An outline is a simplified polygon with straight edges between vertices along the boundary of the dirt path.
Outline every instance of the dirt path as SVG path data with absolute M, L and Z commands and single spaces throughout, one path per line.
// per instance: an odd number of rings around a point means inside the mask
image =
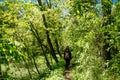
M 71 80 L 70 71 L 71 70 L 65 70 L 65 74 L 64 77 L 65 75 L 65 80 Z

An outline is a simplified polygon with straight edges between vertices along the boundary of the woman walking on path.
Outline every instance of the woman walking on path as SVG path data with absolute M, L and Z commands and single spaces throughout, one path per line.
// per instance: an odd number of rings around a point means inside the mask
M 71 52 L 69 48 L 69 46 L 67 46 L 64 52 L 64 58 L 66 62 L 65 69 L 65 70 L 69 69 L 71 58 Z

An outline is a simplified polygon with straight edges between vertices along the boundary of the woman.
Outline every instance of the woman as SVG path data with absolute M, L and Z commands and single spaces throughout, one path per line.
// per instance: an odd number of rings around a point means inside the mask
M 71 58 L 71 53 L 69 47 L 70 46 L 67 46 L 64 52 L 64 58 L 66 62 L 66 64 L 65 69 L 69 69 L 70 62 Z

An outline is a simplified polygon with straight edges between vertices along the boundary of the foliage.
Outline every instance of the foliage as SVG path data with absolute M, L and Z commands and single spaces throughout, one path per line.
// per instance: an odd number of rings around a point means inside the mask
M 120 39 L 120 19 L 119 21 L 120 13 L 120 2 L 115 3 L 110 9 L 112 10 L 110 15 L 106 18 L 111 21 L 106 25 L 103 26 L 104 21 L 104 16 L 101 14 L 103 9 L 107 11 L 107 6 L 100 5 L 98 9 L 97 0 L 59 0 L 41 0 L 42 6 L 38 4 L 37 0 L 30 0 L 26 1 L 22 0 L 6 0 L 4 1 L 0 1 L 0 58 L 0 66 L 2 69 L 0 72 L 4 74 L 3 76 L 9 80 L 17 79 L 18 80 L 24 80 L 22 79 L 31 80 L 64 80 L 63 72 L 64 74 L 64 68 L 65 62 L 62 57 L 59 56 L 59 51 L 62 56 L 63 51 L 66 46 L 70 46 L 71 51 L 72 55 L 72 59 L 70 67 L 71 72 L 70 73 L 72 80 L 118 80 L 120 77 Z M 103 60 L 101 56 L 102 52 L 101 47 L 105 46 L 107 44 L 105 51 L 111 52 L 112 59 L 106 60 L 105 65 L 107 66 L 103 69 Z M 49 42 L 50 39 L 55 52 L 54 56 L 56 55 L 59 62 L 55 63 L 54 59 L 51 54 L 51 48 Z M 104 5 L 109 5 L 112 3 L 108 0 L 104 1 Z M 50 71 L 48 65 L 52 67 Z M 43 10 L 40 9 L 43 8 Z M 46 26 L 47 23 L 47 28 Z M 57 45 L 56 43 L 57 40 Z

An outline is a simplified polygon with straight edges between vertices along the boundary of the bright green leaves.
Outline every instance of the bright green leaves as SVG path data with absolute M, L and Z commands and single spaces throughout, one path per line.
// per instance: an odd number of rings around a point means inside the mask
M 19 48 L 15 45 L 16 44 L 9 41 L 5 41 L 1 43 L 0 44 L 0 52 L 3 60 L 2 60 L 4 64 L 4 61 L 6 65 L 11 59 L 14 60 L 18 61 L 22 58 L 20 57 L 24 57 L 23 56 L 20 51 Z
M 100 12 L 102 8 L 106 8 L 103 10 L 106 12 L 110 11 L 105 7 L 110 5 L 111 4 L 110 0 L 106 0 L 104 1 L 106 6 L 101 7 L 101 5 L 99 6 L 95 6 L 96 0 L 48 0 L 48 2 L 51 1 L 49 4 L 45 3 L 47 1 L 45 0 L 41 0 L 45 2 L 43 2 L 43 7 L 44 11 L 41 11 L 41 7 L 35 2 L 30 1 L 26 2 L 23 0 L 9 0 L 9 2 L 6 0 L 6 2 L 4 3 L 0 3 L 0 56 L 4 57 L 1 61 L 7 64 L 12 62 L 12 60 L 17 61 L 21 61 L 20 63 L 24 63 L 23 60 L 24 61 L 29 65 L 33 64 L 32 57 L 36 58 L 36 56 L 42 56 L 36 60 L 37 63 L 40 59 L 40 64 L 44 63 L 43 57 L 42 50 L 46 51 L 44 52 L 43 53 L 49 53 L 45 55 L 49 55 L 50 47 L 48 46 L 47 39 L 46 31 L 50 32 L 49 33 L 50 38 L 56 53 L 57 53 L 57 48 L 55 42 L 56 38 L 57 39 L 60 46 L 59 47 L 62 52 L 64 46 L 68 45 L 73 49 L 72 53 L 73 59 L 73 66 L 75 60 L 75 66 L 73 70 L 73 79 L 87 79 L 94 80 L 101 79 L 102 73 L 101 65 L 102 65 L 101 56 L 100 58 L 101 53 L 99 46 L 101 47 L 105 45 L 105 43 L 109 43 L 109 47 L 105 49 L 109 51 L 112 47 L 118 47 L 120 50 L 120 18 L 119 20 L 120 14 L 120 5 L 119 3 L 115 4 L 113 8 L 112 9 L 112 13 L 111 24 L 105 25 L 105 27 L 102 27 L 102 16 L 95 8 L 99 7 Z M 110 71 L 114 71 L 119 74 L 119 55 L 118 55 L 108 63 L 111 64 Z M 61 79 L 59 77 L 64 77 L 60 75 L 56 76 L 50 75 L 49 79 L 54 79 L 58 77 L 57 79 Z M 45 16 L 45 22 L 47 23 L 47 27 L 46 28 L 44 22 L 43 17 L 43 13 Z M 31 74 L 36 77 L 36 72 L 35 74 L 31 73 L 32 69 L 30 69 Z M 51 62 L 52 62 L 51 57 L 51 56 L 47 58 Z M 60 72 L 61 75 L 61 72 L 57 70 L 55 74 Z M 32 28 L 30 24 L 31 23 L 33 24 Z M 38 65 L 38 66 L 41 70 L 40 65 Z M 106 20 L 109 17 L 105 17 Z M 41 42 L 41 45 L 37 44 Z M 43 50 L 41 47 L 39 46 L 43 46 Z M 51 6 L 50 8 L 50 3 L 51 3 L 52 8 Z M 106 34 L 108 35 L 104 35 L 104 33 Z M 27 68 L 31 68 L 31 66 L 29 67 Z
M 12 28 L 17 26 L 15 25 L 19 22 L 18 21 L 17 19 L 19 14 L 18 13 L 18 8 L 19 8 L 18 4 L 8 3 L 10 2 L 5 2 L 3 6 L 2 4 L 3 7 L 2 10 L 2 17 L 1 15 L 3 23 L 3 27 L 7 27 Z
M 115 55 L 117 56 L 113 56 L 115 57 L 106 63 L 108 68 L 109 69 L 105 69 L 107 70 L 103 73 L 105 73 L 104 77 L 107 79 L 115 79 L 116 80 L 120 78 L 120 71 L 119 73 L 120 69 L 119 66 L 120 68 L 120 53 L 118 54 Z
M 88 1 L 90 0 L 84 0 L 86 1 L 82 0 L 75 0 L 77 1 L 72 1 L 72 9 L 71 13 L 75 15 L 81 15 L 85 12 L 92 11 L 94 11 L 95 8 L 94 8 L 96 4 L 95 5 L 96 1 L 97 0 Z
M 52 33 L 56 33 L 56 31 L 60 31 L 59 30 L 62 25 L 61 13 L 60 13 L 59 9 L 55 8 L 57 9 L 50 9 L 45 13 L 46 17 L 47 25 L 48 23 L 48 28 L 47 29 Z

